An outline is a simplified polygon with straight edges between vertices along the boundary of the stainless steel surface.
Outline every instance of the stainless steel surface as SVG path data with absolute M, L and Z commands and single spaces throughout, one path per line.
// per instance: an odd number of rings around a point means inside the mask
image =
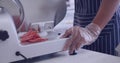
M 55 20 L 54 24 L 55 26 L 64 19 L 65 15 L 66 15 L 67 9 L 66 1 L 65 0 L 63 1 L 62 2 L 58 4 L 58 7 L 55 15 L 54 22 Z

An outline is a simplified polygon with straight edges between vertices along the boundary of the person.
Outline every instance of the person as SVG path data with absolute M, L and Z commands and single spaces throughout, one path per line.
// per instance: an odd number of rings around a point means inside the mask
M 77 50 L 81 47 L 83 46 L 83 48 L 104 53 L 110 54 L 112 55 L 116 55 L 115 48 L 119 42 L 120 41 L 119 37 L 120 39 L 120 9 L 119 4 L 120 0 L 75 0 L 75 7 L 74 22 L 74 26 L 67 30 L 66 31 L 62 37 L 65 38 L 69 37 L 66 42 L 65 46 L 64 46 L 63 50 L 69 50 L 69 54 L 71 54 L 76 50 Z

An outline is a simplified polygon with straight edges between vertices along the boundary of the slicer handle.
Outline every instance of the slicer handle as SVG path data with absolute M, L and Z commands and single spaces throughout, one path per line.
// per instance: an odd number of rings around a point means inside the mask
M 9 38 L 8 32 L 6 31 L 0 30 L 0 40 L 4 41 Z

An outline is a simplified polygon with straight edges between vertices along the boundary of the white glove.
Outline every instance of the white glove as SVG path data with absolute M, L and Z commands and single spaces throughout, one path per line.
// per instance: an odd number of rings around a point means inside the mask
M 101 29 L 97 24 L 91 23 L 90 24 L 85 27 L 85 28 L 77 26 L 71 27 L 73 28 L 68 29 L 62 37 L 63 38 L 68 38 L 69 36 L 69 38 L 66 42 L 65 46 L 64 46 L 63 50 L 69 50 L 69 53 L 72 54 L 74 50 L 77 50 L 84 45 L 89 45 L 95 41 L 98 37 L 101 31 Z

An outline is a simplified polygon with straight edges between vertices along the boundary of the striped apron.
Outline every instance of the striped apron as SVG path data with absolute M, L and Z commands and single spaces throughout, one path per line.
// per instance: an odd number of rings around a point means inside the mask
M 118 8 L 118 9 L 114 15 L 111 20 L 107 25 L 102 31 L 100 35 L 96 41 L 92 44 L 88 46 L 83 47 L 83 48 L 91 50 L 100 52 L 109 54 L 114 55 L 116 55 L 115 50 L 116 47 L 120 41 L 120 8 Z M 84 27 L 90 23 L 91 23 L 91 22 L 96 15 L 96 14 L 98 10 L 102 0 L 75 0 L 75 7 L 74 22 L 74 26 L 79 26 Z

